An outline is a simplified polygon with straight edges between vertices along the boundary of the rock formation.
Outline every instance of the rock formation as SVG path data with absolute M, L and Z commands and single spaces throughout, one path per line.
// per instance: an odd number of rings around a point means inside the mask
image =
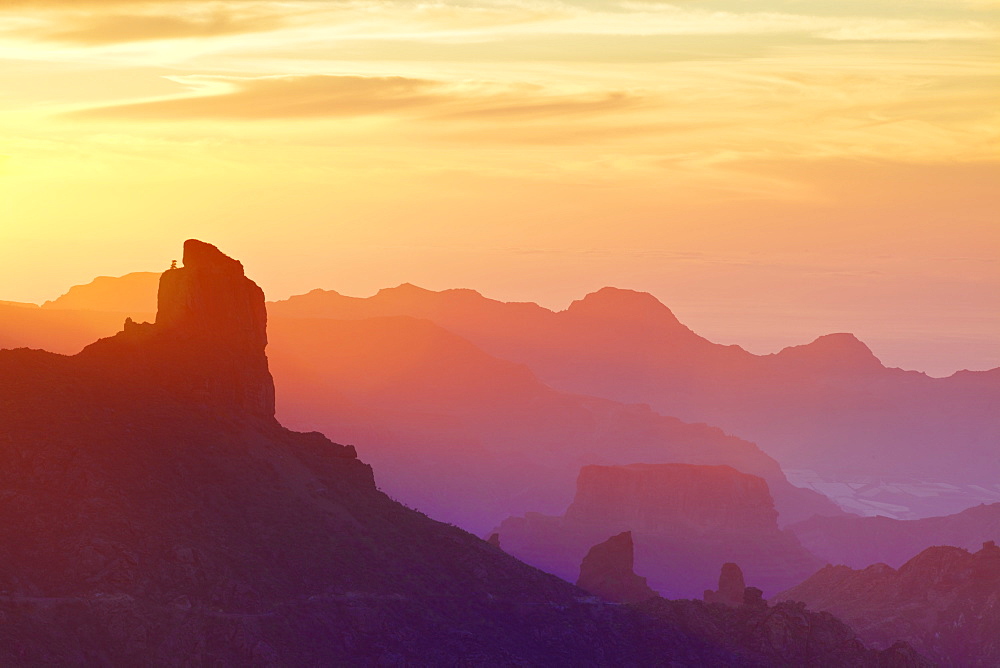
M 576 496 L 563 516 L 549 516 L 533 513 L 506 519 L 498 529 L 506 551 L 530 563 L 568 579 L 576 576 L 578 563 L 590 547 L 608 536 L 630 530 L 635 546 L 636 569 L 647 577 L 652 588 L 669 597 L 699 597 L 716 580 L 719 569 L 725 562 L 740 562 L 752 580 L 773 594 L 816 570 L 821 562 L 807 552 L 790 534 L 780 531 L 767 485 L 761 478 L 741 473 L 727 466 L 703 466 L 683 464 L 638 464 L 626 466 L 585 466 L 579 473 Z
M 125 330 L 70 357 L 28 349 L 0 351 L 0 617 L 0 665 L 305 665 L 382 664 L 445 665 L 458 657 L 475 664 L 549 664 L 572 656 L 598 664 L 672 661 L 681 665 L 734 664 L 733 654 L 629 609 L 581 600 L 579 589 L 523 564 L 470 535 L 401 506 L 376 490 L 371 469 L 357 458 L 353 447 L 334 444 L 320 434 L 288 432 L 275 419 L 267 362 L 263 296 L 234 261 L 206 243 L 186 242 L 184 266 L 162 276 L 157 323 L 127 323 Z
M 897 569 L 879 563 L 858 571 L 842 565 L 827 566 L 802 583 L 777 596 L 776 600 L 802 601 L 812 609 L 830 612 L 852 626 L 864 641 L 876 647 L 886 647 L 899 640 L 907 641 L 922 654 L 944 665 L 997 665 L 1000 660 L 1000 550 L 992 540 L 973 553 L 956 547 L 940 546 L 927 548 Z
M 634 552 L 631 532 L 626 531 L 592 547 L 582 561 L 577 586 L 597 596 L 616 603 L 637 603 L 657 596 L 656 592 L 649 588 L 644 577 L 637 576 L 634 570 Z
M 707 603 L 719 603 L 731 607 L 736 607 L 744 604 L 747 589 L 742 571 L 736 563 L 726 562 L 722 567 L 717 591 L 705 590 L 703 600 Z

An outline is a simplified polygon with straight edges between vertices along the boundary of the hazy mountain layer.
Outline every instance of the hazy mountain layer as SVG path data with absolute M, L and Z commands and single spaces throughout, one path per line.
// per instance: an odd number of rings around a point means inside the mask
M 932 546 L 949 545 L 973 551 L 988 540 L 1000 540 L 1000 504 L 977 506 L 953 515 L 912 520 L 898 520 L 882 517 L 816 517 L 788 527 L 810 551 L 831 564 L 841 564 L 856 568 L 863 568 L 880 562 L 897 568 L 917 553 Z
M 995 446 L 1000 439 L 1000 370 L 958 373 L 940 380 L 916 372 L 885 368 L 864 344 L 849 334 L 831 334 L 806 345 L 788 348 L 774 355 L 757 356 L 738 347 L 713 344 L 684 327 L 668 309 L 649 294 L 606 288 L 575 302 L 565 311 L 553 312 L 533 304 L 495 302 L 469 290 L 429 291 L 405 284 L 365 299 L 346 297 L 331 291 L 315 291 L 270 305 L 272 315 L 344 318 L 405 315 L 430 319 L 501 358 L 527 364 L 543 382 L 559 389 L 631 403 L 646 403 L 658 411 L 684 420 L 712 424 L 755 442 L 787 468 L 814 470 L 827 477 L 870 475 L 923 478 L 938 481 L 993 483 L 1000 475 Z
M 574 500 L 561 517 L 532 513 L 506 519 L 497 530 L 503 549 L 531 564 L 568 579 L 576 577 L 581 561 L 591 547 L 623 532 L 630 530 L 635 551 L 635 572 L 646 578 L 650 587 L 668 598 L 698 598 L 715 584 L 721 566 L 729 561 L 741 564 L 751 580 L 770 593 L 782 590 L 813 573 L 823 563 L 804 549 L 792 534 L 779 530 L 774 505 L 766 484 L 761 478 L 739 472 L 729 466 L 703 466 L 679 464 L 621 466 L 588 466 L 581 470 Z

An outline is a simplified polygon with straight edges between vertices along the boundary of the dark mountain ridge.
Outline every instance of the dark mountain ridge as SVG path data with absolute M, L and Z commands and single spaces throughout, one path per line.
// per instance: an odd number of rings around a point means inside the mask
M 0 351 L 0 522 L 8 535 L 0 545 L 0 660 L 4 665 L 75 664 L 165 664 L 328 665 L 348 662 L 441 665 L 461 657 L 471 663 L 654 663 L 668 657 L 679 664 L 734 663 L 731 654 L 633 611 L 582 599 L 577 588 L 527 566 L 473 536 L 402 507 L 375 489 L 370 468 L 357 459 L 353 448 L 330 443 L 323 435 L 289 432 L 274 420 L 272 383 L 264 353 L 266 317 L 260 288 L 244 277 L 242 267 L 206 243 L 187 241 L 183 266 L 162 275 L 157 323 L 127 323 L 123 331 L 71 357 L 29 349 Z

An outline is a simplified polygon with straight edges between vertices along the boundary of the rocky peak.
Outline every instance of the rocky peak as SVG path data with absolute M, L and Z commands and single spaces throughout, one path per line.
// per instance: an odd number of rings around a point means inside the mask
M 566 311 L 570 314 L 595 318 L 644 323 L 657 323 L 666 324 L 688 330 L 679 321 L 670 309 L 649 293 L 611 287 L 605 287 L 597 291 L 589 294 L 582 299 L 574 301 Z
M 634 548 L 631 531 L 626 531 L 592 547 L 582 561 L 577 585 L 588 592 L 610 601 L 620 603 L 635 603 L 656 597 L 657 593 L 647 586 L 646 578 L 634 574 Z
M 704 594 L 704 602 L 709 603 L 720 603 L 734 608 L 745 603 L 747 589 L 742 571 L 736 563 L 727 562 L 722 566 L 717 591 L 706 590 Z
M 834 333 L 821 336 L 809 344 L 785 348 L 775 355 L 776 359 L 786 362 L 818 369 L 855 372 L 880 369 L 884 367 L 868 346 L 851 333 Z
M 191 239 L 184 242 L 183 267 L 170 268 L 161 275 L 158 296 L 157 325 L 188 337 L 207 338 L 225 341 L 226 346 L 263 352 L 266 342 L 266 314 L 263 291 L 251 280 L 245 276 L 242 264 L 224 254 L 211 244 Z
M 170 268 L 161 275 L 157 300 L 158 308 L 155 324 L 138 324 L 126 319 L 124 330 L 114 337 L 103 339 L 87 347 L 81 354 L 84 359 L 100 359 L 106 368 L 115 368 L 138 381 L 156 379 L 156 384 L 211 410 L 223 409 L 228 413 L 274 420 L 274 387 L 265 353 L 267 318 L 263 291 L 244 274 L 242 263 L 227 256 L 210 244 L 192 239 L 184 243 L 183 266 Z

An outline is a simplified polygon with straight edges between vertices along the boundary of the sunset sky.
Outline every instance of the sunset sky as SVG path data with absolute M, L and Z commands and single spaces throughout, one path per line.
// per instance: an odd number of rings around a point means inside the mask
M 651 291 L 696 332 L 765 353 L 833 331 L 854 331 L 888 364 L 940 374 L 1000 366 L 1000 0 L 678 0 L 533 0 L 456 2 L 275 0 L 2 0 L 0 21 L 0 299 L 41 302 L 96 276 L 165 269 L 188 237 L 204 238 L 240 260 L 273 300 L 319 287 L 359 296 L 406 281 L 434 289 L 469 286 L 498 299 L 535 301 L 556 309 L 605 284 Z

